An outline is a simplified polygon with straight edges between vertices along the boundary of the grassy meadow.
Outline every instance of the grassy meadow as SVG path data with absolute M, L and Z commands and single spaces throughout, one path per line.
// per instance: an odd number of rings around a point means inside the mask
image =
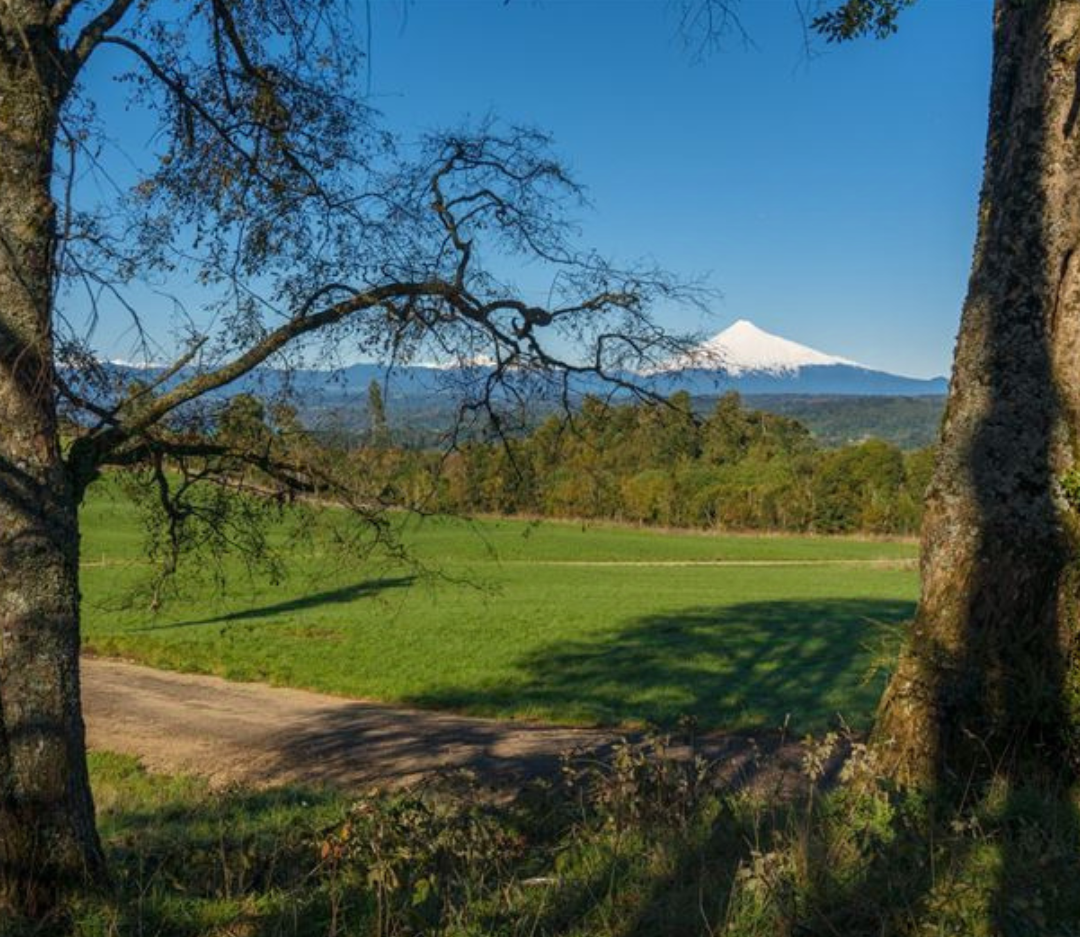
M 145 558 L 145 533 L 135 510 L 108 479 L 94 487 L 82 512 L 84 633 L 88 650 L 158 666 L 481 715 L 580 724 L 669 724 L 688 714 L 708 728 L 774 727 L 789 719 L 797 731 L 820 729 L 839 712 L 853 726 L 865 725 L 882 686 L 873 668 L 895 648 L 901 623 L 911 616 L 917 589 L 914 543 L 855 539 L 661 532 L 594 524 L 402 517 L 393 521 L 410 560 L 378 555 L 351 561 L 330 545 L 329 535 L 289 540 L 286 522 L 274 533 L 288 556 L 288 574 L 280 583 L 247 571 L 238 559 L 228 561 L 224 586 L 193 568 L 176 577 L 181 591 L 153 612 L 145 588 L 152 571 Z
M 785 794 L 764 775 L 746 791 L 725 790 L 719 763 L 671 758 L 662 736 L 621 743 L 610 760 L 570 760 L 558 779 L 539 778 L 502 799 L 460 777 L 397 792 L 341 792 L 297 788 L 213 790 L 199 778 L 150 774 L 131 757 L 94 751 L 90 764 L 100 826 L 114 880 L 107 894 L 76 896 L 49 921 L 0 920 L 1 937 L 160 935 L 164 937 L 406 937 L 663 937 L 796 935 L 1000 937 L 1071 937 L 1080 918 L 1080 792 L 1074 789 L 997 783 L 954 799 L 898 789 L 871 748 L 821 729 L 839 711 L 855 727 L 866 724 L 880 688 L 874 662 L 888 661 L 915 600 L 914 544 L 900 542 L 687 534 L 563 523 L 395 519 L 411 560 L 374 555 L 349 564 L 332 547 L 328 518 L 303 521 L 315 536 L 293 540 L 286 521 L 273 534 L 289 558 L 289 577 L 275 584 L 232 561 L 224 588 L 199 565 L 182 572 L 180 592 L 154 613 L 148 604 L 144 533 L 134 509 L 106 484 L 94 492 L 83 513 L 85 629 L 89 647 L 164 666 L 498 716 L 572 722 L 669 723 L 693 713 L 705 727 L 741 728 L 779 725 L 789 713 L 795 731 L 812 731 L 799 790 Z M 837 787 L 821 785 L 838 743 L 851 752 Z

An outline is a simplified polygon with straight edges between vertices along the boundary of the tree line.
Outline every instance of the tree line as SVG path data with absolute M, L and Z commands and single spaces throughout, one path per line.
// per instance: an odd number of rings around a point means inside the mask
M 696 416 L 688 393 L 678 393 L 666 400 L 615 404 L 590 396 L 570 415 L 551 415 L 524 437 L 467 441 L 446 455 L 393 447 L 384 420 L 373 419 L 370 437 L 351 457 L 366 473 L 381 472 L 384 498 L 401 505 L 423 504 L 437 511 L 614 520 L 661 526 L 838 533 L 914 534 L 919 528 L 923 497 L 932 467 L 931 449 L 906 452 L 877 438 L 833 449 L 822 447 L 803 424 L 792 418 L 746 407 L 737 392 L 721 397 L 705 416 Z

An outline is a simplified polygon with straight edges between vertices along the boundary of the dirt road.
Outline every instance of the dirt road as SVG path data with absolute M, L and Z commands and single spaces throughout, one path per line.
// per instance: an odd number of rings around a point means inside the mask
M 404 709 L 252 683 L 235 683 L 214 677 L 168 672 L 113 660 L 83 659 L 83 697 L 89 747 L 137 755 L 150 770 L 203 775 L 216 787 L 231 783 L 270 784 L 297 782 L 350 789 L 408 784 L 446 770 L 471 768 L 485 782 L 502 785 L 556 769 L 560 753 L 571 749 L 602 752 L 618 739 L 618 733 L 595 730 L 556 728 Z M 705 755 L 723 762 L 723 772 L 732 782 L 751 781 L 768 762 L 770 775 L 793 772 L 799 760 L 799 746 L 766 740 L 756 743 L 741 735 L 710 736 L 703 745 Z

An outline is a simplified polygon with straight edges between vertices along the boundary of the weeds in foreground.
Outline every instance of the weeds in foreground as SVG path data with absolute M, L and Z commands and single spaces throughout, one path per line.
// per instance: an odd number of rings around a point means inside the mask
M 152 776 L 120 756 L 94 756 L 93 768 L 102 824 L 117 884 L 114 897 L 74 900 L 60 918 L 44 922 L 0 921 L 0 934 L 90 937 L 285 937 L 473 937 L 617 937 L 720 935 L 727 937 L 928 935 L 1068 937 L 1080 934 L 1080 837 L 1075 792 L 995 784 L 958 806 L 898 791 L 880 773 L 871 750 L 841 732 L 807 744 L 802 781 L 794 795 L 766 785 L 736 793 L 720 784 L 724 766 L 707 763 L 689 747 L 658 738 L 620 744 L 607 760 L 566 759 L 560 779 L 533 783 L 508 800 L 464 777 L 395 793 L 370 792 L 350 803 L 335 795 L 294 790 L 210 792 L 194 779 Z M 845 757 L 839 783 L 826 784 L 841 752 Z

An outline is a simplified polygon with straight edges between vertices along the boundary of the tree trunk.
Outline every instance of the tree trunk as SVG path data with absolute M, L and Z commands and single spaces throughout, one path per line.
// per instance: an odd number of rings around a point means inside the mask
M 960 782 L 1035 769 L 1060 773 L 1075 745 L 1077 698 L 1074 653 L 1078 624 L 1078 513 L 1069 483 L 1076 478 L 1080 423 L 1080 113 L 1080 3 L 1074 0 L 997 0 L 994 16 L 994 59 L 988 139 L 975 255 L 956 351 L 936 470 L 929 489 L 922 538 L 922 595 L 908 646 L 882 701 L 874 737 L 897 778 L 913 783 Z
M 64 888 L 103 880 L 104 863 L 95 828 L 86 765 L 78 670 L 79 624 L 77 505 L 60 452 L 53 383 L 52 302 L 55 207 L 50 191 L 54 143 L 63 84 L 55 32 L 45 25 L 49 3 L 9 0 L 0 14 L 0 289 L 0 904 L 31 915 L 44 913 Z

